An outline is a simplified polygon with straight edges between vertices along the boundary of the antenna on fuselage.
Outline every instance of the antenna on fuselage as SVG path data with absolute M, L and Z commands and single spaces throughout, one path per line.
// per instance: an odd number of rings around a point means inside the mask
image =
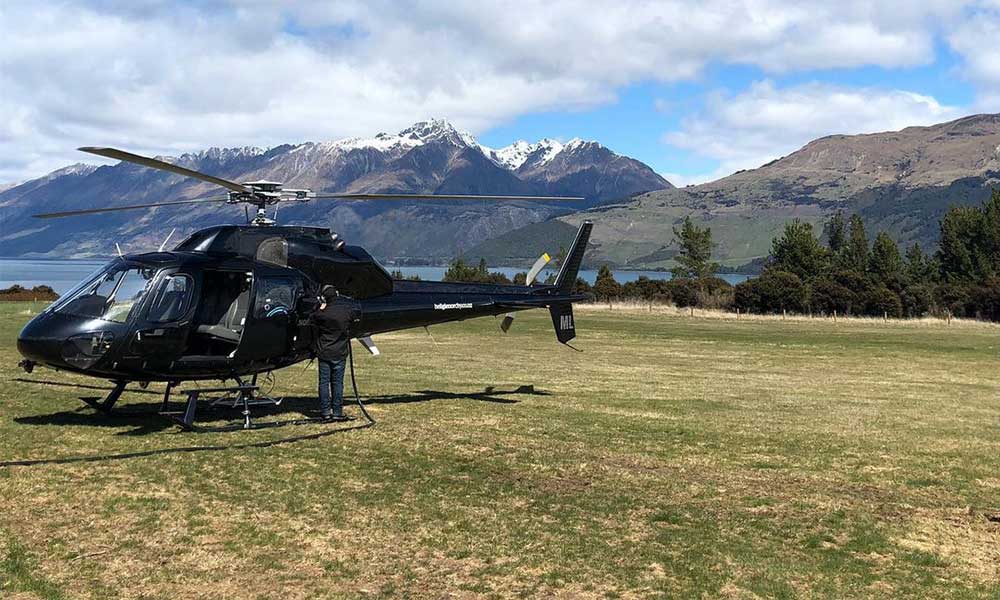
M 158 252 L 163 252 L 166 245 L 176 230 L 174 227 L 171 231 L 161 244 L 158 249 Z

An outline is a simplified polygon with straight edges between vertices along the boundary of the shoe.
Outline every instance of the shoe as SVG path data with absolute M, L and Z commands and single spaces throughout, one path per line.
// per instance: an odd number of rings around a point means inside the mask
M 335 417 L 334 413 L 331 411 L 325 411 L 320 413 L 320 421 L 333 421 Z
M 331 415 L 329 420 L 335 422 L 341 422 L 353 420 L 353 418 L 343 414 L 337 415 Z

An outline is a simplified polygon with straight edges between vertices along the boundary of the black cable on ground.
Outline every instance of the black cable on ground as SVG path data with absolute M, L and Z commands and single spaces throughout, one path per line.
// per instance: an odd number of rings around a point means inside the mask
M 352 388 L 357 404 L 368 422 L 355 426 L 278 439 L 241 444 L 225 445 L 209 445 L 169 448 L 118 454 L 104 455 L 73 456 L 57 458 L 0 461 L 0 468 L 10 467 L 99 462 L 121 460 L 167 454 L 247 449 L 254 448 L 265 448 L 298 442 L 318 439 L 343 432 L 368 428 L 374 426 L 376 422 L 367 411 L 360 398 L 356 382 L 352 348 L 349 344 L 349 356 Z M 307 423 L 312 421 L 301 421 Z
M 349 340 L 348 346 L 348 350 L 350 366 L 350 371 L 352 386 L 356 401 L 361 411 L 369 423 L 366 426 L 376 425 L 376 422 L 367 411 L 363 403 L 361 402 L 356 383 L 352 344 Z

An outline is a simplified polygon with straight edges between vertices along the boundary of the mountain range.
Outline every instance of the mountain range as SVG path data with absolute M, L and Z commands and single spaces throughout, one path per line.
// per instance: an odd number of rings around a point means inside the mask
M 772 240 L 790 219 L 802 219 L 820 228 L 833 212 L 860 213 L 871 231 L 886 230 L 905 247 L 915 242 L 932 249 L 937 241 L 939 219 L 950 206 L 982 203 L 1000 179 L 1000 115 L 972 115 L 947 123 L 872 134 L 827 136 L 765 165 L 701 185 L 675 188 L 640 161 L 616 154 L 596 141 L 519 141 L 498 150 L 484 146 L 441 119 L 418 123 L 398 133 L 269 148 L 211 149 L 166 160 L 236 181 L 267 179 L 318 191 L 560 195 L 583 196 L 585 200 L 573 203 L 399 202 L 312 202 L 281 209 L 281 223 L 327 225 L 353 243 L 363 244 L 382 260 L 442 263 L 458 255 L 524 267 L 542 252 L 569 246 L 578 223 L 585 219 L 596 221 L 587 263 L 636 268 L 670 267 L 677 252 L 672 228 L 687 215 L 712 228 L 717 260 L 734 267 L 767 255 Z M 213 205 L 133 211 L 45 221 L 30 218 L 32 213 L 200 197 L 218 193 L 217 187 L 122 162 L 111 166 L 73 165 L 0 192 L 0 256 L 90 256 L 111 254 L 117 241 L 127 252 L 153 248 L 175 227 L 177 238 L 203 226 L 239 220 L 232 207 Z
M 321 201 L 279 207 L 281 223 L 328 226 L 352 243 L 362 244 L 380 258 L 438 262 L 448 260 L 479 242 L 531 223 L 672 185 L 641 162 L 612 152 L 597 142 L 574 139 L 564 144 L 548 138 L 535 143 L 520 141 L 501 149 L 488 148 L 442 119 L 420 122 L 395 134 L 259 148 L 218 148 L 161 159 L 234 181 L 270 180 L 283 182 L 286 187 L 332 192 L 429 193 L 579 196 L 586 199 L 576 202 L 442 202 L 383 201 L 365 202 Z M 113 253 L 117 242 L 126 252 L 155 248 L 173 228 L 177 239 L 205 226 L 244 219 L 232 206 L 211 204 L 117 212 L 43 221 L 29 216 L 37 213 L 156 202 L 219 195 L 220 189 L 202 182 L 126 163 L 101 166 L 78 164 L 0 191 L 0 256 L 105 256 Z
M 834 135 L 814 140 L 793 153 L 755 169 L 743 171 L 707 184 L 642 193 L 623 202 L 590 208 L 501 235 L 469 250 L 469 254 L 486 256 L 491 262 L 510 262 L 520 264 L 555 245 L 568 245 L 576 225 L 586 218 L 595 221 L 588 261 L 637 268 L 670 267 L 677 250 L 672 229 L 685 215 L 712 228 L 716 257 L 731 266 L 747 264 L 768 254 L 771 242 L 789 220 L 797 218 L 814 224 L 818 232 L 833 212 L 858 213 L 865 219 L 870 238 L 876 231 L 886 230 L 904 247 L 918 242 L 925 248 L 934 248 L 938 240 L 940 218 L 952 206 L 980 204 L 1000 180 L 1000 114 L 987 114 L 970 116 L 934 126 L 909 127 L 899 131 L 858 135 Z M 532 240 L 552 240 L 544 247 Z

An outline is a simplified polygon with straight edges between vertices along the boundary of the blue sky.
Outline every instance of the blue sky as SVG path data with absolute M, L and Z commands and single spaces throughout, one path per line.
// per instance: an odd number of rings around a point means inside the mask
M 704 108 L 706 96 L 723 91 L 737 95 L 756 82 L 770 80 L 778 90 L 819 83 L 845 89 L 906 90 L 934 98 L 943 105 L 955 107 L 954 116 L 989 108 L 976 106 L 976 88 L 961 76 L 961 60 L 945 44 L 938 44 L 933 62 L 915 67 L 891 68 L 870 65 L 851 68 L 807 70 L 775 76 L 758 67 L 742 65 L 710 64 L 696 80 L 671 83 L 648 81 L 619 88 L 614 100 L 589 110 L 539 112 L 518 117 L 485 132 L 478 137 L 486 145 L 501 146 L 513 139 L 530 139 L 549 137 L 565 140 L 574 137 L 598 140 L 620 153 L 641 159 L 659 173 L 684 176 L 698 182 L 718 172 L 724 161 L 693 149 L 677 147 L 664 138 L 662 132 L 682 130 L 684 119 Z M 818 131 L 817 136 L 842 132 L 838 130 Z M 917 119 L 912 124 L 926 124 L 936 122 Z M 861 129 L 850 133 L 874 131 Z
M 172 154 L 215 146 L 263 146 L 397 131 L 418 120 L 444 117 L 490 146 L 501 147 L 517 140 L 594 138 L 618 152 L 642 160 L 677 184 L 703 182 L 780 157 L 821 135 L 880 131 L 940 122 L 968 114 L 1000 111 L 1000 5 L 994 0 L 926 0 L 918 3 L 806 0 L 621 0 L 616 3 L 556 0 L 492 3 L 354 1 L 314 2 L 195 0 L 63 0 L 52 4 L 15 0 L 0 4 L 0 20 L 20 24 L 6 36 L 0 76 L 0 182 L 24 180 L 79 160 L 75 146 L 107 143 L 141 152 Z

